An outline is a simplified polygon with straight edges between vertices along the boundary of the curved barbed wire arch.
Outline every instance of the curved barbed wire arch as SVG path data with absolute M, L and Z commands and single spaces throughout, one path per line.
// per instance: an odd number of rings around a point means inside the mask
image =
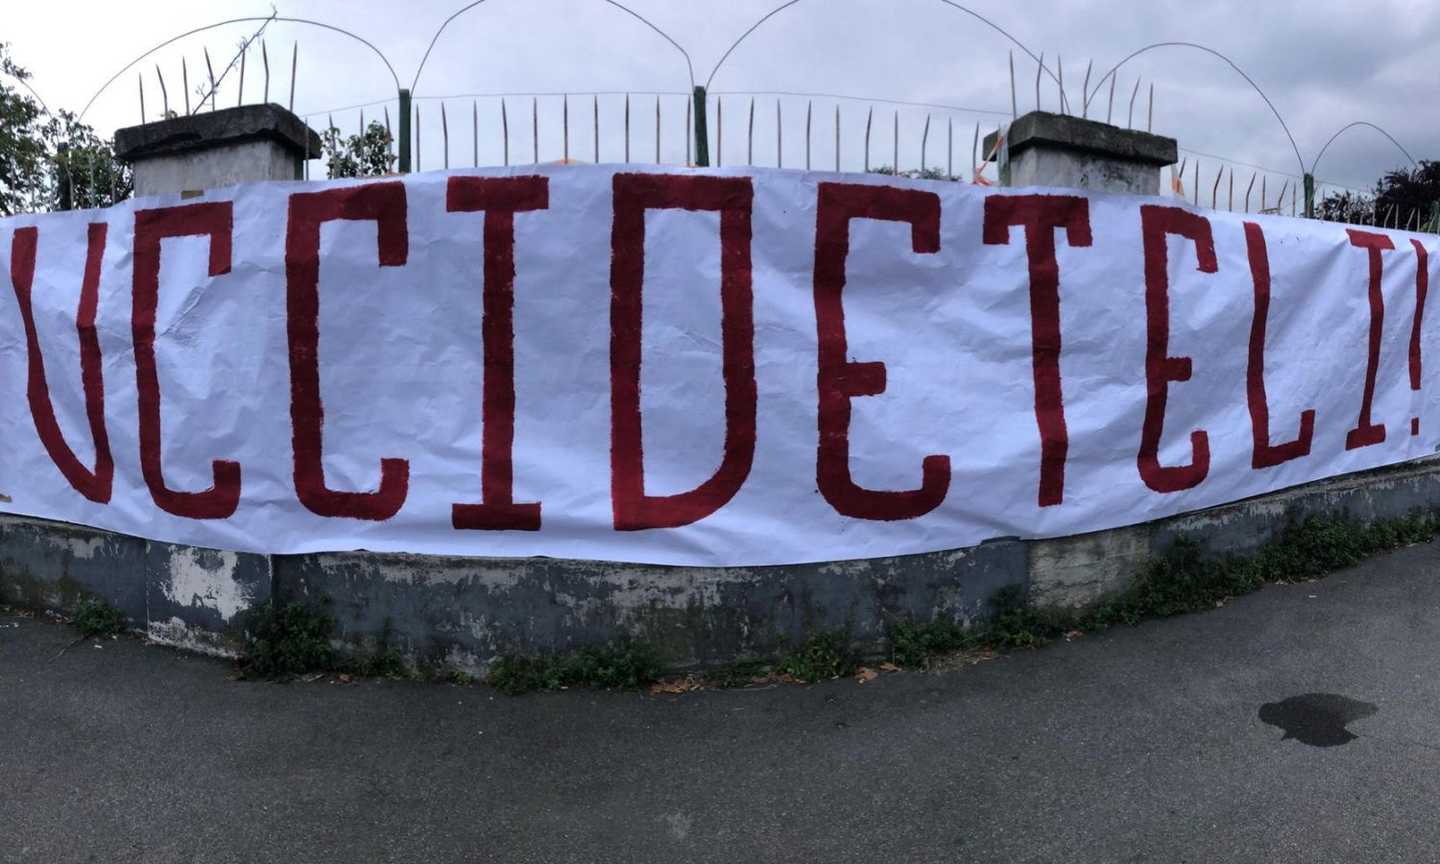
M 603 2 L 624 12 L 642 23 L 674 47 L 683 57 L 687 65 L 687 72 L 691 89 L 695 88 L 695 80 L 693 64 L 689 54 L 674 38 L 641 14 L 616 0 L 600 0 Z M 450 23 L 467 12 L 489 1 L 487 0 L 474 0 L 450 15 L 435 32 L 418 66 L 410 88 L 413 94 L 417 89 L 419 80 L 430 55 L 439 39 Z
M 184 38 L 214 29 L 239 23 L 269 21 L 300 24 L 318 27 L 348 36 L 363 44 L 379 57 L 394 80 L 397 92 L 400 88 L 398 75 L 388 59 L 374 44 L 359 35 L 340 27 L 315 20 L 271 15 L 273 16 L 248 16 L 229 19 L 189 30 L 163 41 L 143 53 L 128 63 L 108 79 L 92 96 L 76 119 L 82 119 L 98 98 L 118 79 L 137 64 L 156 52 Z
M 1334 141 L 1347 131 L 1357 127 L 1368 127 L 1378 132 L 1390 141 L 1414 165 L 1418 165 L 1417 161 L 1388 131 L 1374 123 L 1362 120 L 1349 123 L 1334 133 L 1321 149 L 1311 164 L 1310 173 L 1313 177 L 1320 160 Z
M 1058 85 L 1059 79 L 1038 56 L 1016 37 L 989 18 L 952 0 L 938 0 L 936 1 L 971 16 L 1006 38 L 1039 65 L 1041 69 Z M 733 42 L 721 56 L 707 78 L 704 87 L 709 90 L 715 76 L 731 55 L 749 36 L 777 14 L 801 2 L 801 0 L 787 0 L 758 19 Z M 1060 92 L 1063 107 L 1069 107 L 1062 87 Z
M 40 105 L 45 115 L 50 116 L 54 116 L 45 101 L 40 95 L 29 83 L 26 79 L 11 73 L 8 77 L 15 81 L 32 95 Z
M 1088 103 L 1100 90 L 1106 80 L 1115 76 L 1119 69 L 1131 60 L 1152 50 L 1169 47 L 1184 47 L 1196 49 L 1211 54 L 1226 63 L 1249 84 L 1260 96 L 1280 124 L 1291 145 L 1302 175 L 1306 173 L 1304 160 L 1295 139 L 1283 117 L 1263 89 L 1236 63 L 1220 51 L 1199 43 L 1184 41 L 1167 41 L 1147 45 L 1133 52 L 1117 63 L 1104 75 L 1099 80 L 1091 91 L 1084 96 Z

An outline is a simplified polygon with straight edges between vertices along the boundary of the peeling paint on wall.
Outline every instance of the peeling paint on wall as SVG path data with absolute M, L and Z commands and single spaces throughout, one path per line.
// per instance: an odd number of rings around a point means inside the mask
M 183 547 L 177 547 L 170 557 L 168 570 L 169 582 L 160 584 L 161 590 L 170 602 L 183 606 L 197 606 L 215 610 L 223 620 L 228 622 L 239 612 L 253 605 L 253 597 L 234 577 L 238 556 L 232 552 Z

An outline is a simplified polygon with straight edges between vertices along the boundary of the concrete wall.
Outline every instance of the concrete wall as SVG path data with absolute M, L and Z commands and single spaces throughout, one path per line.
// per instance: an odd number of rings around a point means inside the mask
M 169 193 L 181 190 L 197 191 L 262 180 L 300 180 L 301 164 L 296 155 L 277 142 L 269 140 L 254 140 L 232 144 L 221 150 L 193 150 L 150 158 L 134 163 L 135 196 L 139 197 Z
M 0 516 L 0 601 L 66 611 L 87 595 L 103 597 L 126 612 L 139 630 L 164 643 L 224 654 L 240 647 L 237 613 L 270 600 L 302 602 L 335 618 L 341 646 L 365 654 L 385 638 L 418 665 L 448 667 L 478 674 L 499 654 L 557 652 L 629 636 L 656 644 L 674 667 L 709 665 L 779 652 L 817 630 L 847 630 L 863 649 L 879 650 L 888 622 L 896 618 L 971 620 L 986 613 L 986 600 L 1002 586 L 1021 585 L 1041 607 L 1082 607 L 1124 587 L 1147 562 L 1182 537 L 1197 541 L 1213 555 L 1250 552 L 1275 537 L 1288 523 L 1318 514 L 1376 521 L 1440 506 L 1440 460 L 1431 459 L 1326 481 L 1152 523 L 1070 537 L 1030 541 L 1000 539 L 973 548 L 890 558 L 763 568 L 690 568 L 545 559 L 492 559 L 344 553 L 265 557 L 158 544 L 86 528 L 19 517 Z
M 1062 151 L 1031 148 L 1011 157 L 1008 166 L 1008 186 L 1034 186 L 1061 187 L 1144 195 L 1158 195 L 1160 190 L 1160 169 L 1155 166 L 1136 162 Z
M 81 599 L 100 597 L 124 612 L 134 628 L 157 642 L 213 654 L 234 655 L 243 647 L 243 637 L 234 620 L 240 611 L 269 601 L 272 580 L 269 557 L 164 544 L 70 524 L 0 515 L 0 602 L 60 612 L 73 611 Z

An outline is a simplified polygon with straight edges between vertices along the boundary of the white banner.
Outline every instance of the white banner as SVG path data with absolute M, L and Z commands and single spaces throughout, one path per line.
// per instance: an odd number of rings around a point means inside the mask
M 993 536 L 1052 537 L 1136 523 L 1436 452 L 1435 364 L 1425 362 L 1435 327 L 1420 314 L 1438 253 L 1436 236 L 1192 208 L 1176 201 L 787 171 L 548 166 L 524 170 L 432 173 L 382 181 L 256 184 L 182 200 L 144 199 L 110 209 L 0 219 L 0 417 L 0 509 L 174 542 L 275 554 L 354 549 L 493 556 L 543 556 L 697 565 L 759 565 L 896 555 L 971 546 Z

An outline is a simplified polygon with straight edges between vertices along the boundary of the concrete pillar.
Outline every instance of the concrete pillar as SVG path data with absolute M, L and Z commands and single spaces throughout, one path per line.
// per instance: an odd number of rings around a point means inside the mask
M 116 158 L 133 165 L 136 197 L 166 194 L 197 194 L 203 190 L 248 182 L 303 179 L 303 160 L 321 155 L 321 143 L 318 134 L 292 113 L 275 103 L 243 106 L 173 118 L 118 130 L 115 135 Z
M 1004 151 L 999 154 L 1001 183 L 1005 186 L 1048 186 L 1142 195 L 1159 195 L 1161 168 L 1177 162 L 1177 143 L 1175 139 L 1072 116 L 1036 111 L 1019 117 L 1010 127 Z M 995 132 L 985 139 L 984 153 L 995 153 Z

